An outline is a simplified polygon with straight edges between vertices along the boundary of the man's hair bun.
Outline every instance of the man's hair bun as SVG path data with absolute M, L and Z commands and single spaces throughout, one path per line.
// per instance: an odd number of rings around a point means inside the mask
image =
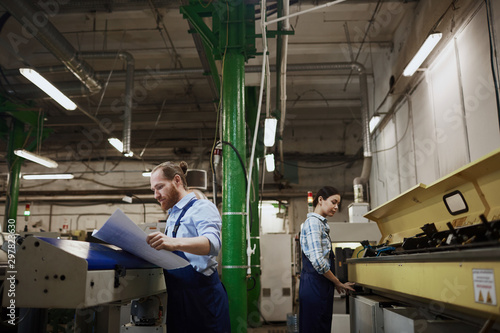
M 187 163 L 185 161 L 181 161 L 179 164 L 179 166 L 183 172 L 185 176 L 187 173 L 188 166 Z

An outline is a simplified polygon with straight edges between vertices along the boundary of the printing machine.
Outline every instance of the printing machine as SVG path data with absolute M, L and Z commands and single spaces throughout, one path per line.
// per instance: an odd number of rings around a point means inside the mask
M 21 313 L 16 321 L 19 321 L 19 332 L 45 332 L 47 309 L 75 309 L 75 331 L 87 332 L 91 326 L 95 332 L 120 332 L 120 307 L 132 300 L 166 292 L 162 269 L 114 246 L 88 242 L 38 237 L 27 237 L 18 245 L 14 270 L 7 268 L 4 282 L 3 303 L 4 308 L 14 299 L 16 308 L 21 308 Z M 16 281 L 14 294 L 9 296 L 7 278 L 14 276 Z
M 420 184 L 366 214 L 367 218 L 376 222 L 383 237 L 377 246 L 371 246 L 366 242 L 354 252 L 352 258 L 347 260 L 349 280 L 362 287 L 365 293 L 352 294 L 350 301 L 351 311 L 351 332 L 439 332 L 451 330 L 455 332 L 480 332 L 499 330 L 500 312 L 500 152 L 499 149 L 439 180 L 428 186 Z M 414 328 L 407 328 L 411 321 Z M 423 325 L 417 330 L 415 324 Z

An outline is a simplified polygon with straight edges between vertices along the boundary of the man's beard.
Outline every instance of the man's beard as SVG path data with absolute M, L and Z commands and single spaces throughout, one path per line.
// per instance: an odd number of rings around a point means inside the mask
M 180 194 L 178 190 L 174 187 L 172 186 L 170 190 L 166 195 L 165 199 L 162 203 L 162 210 L 167 211 L 175 205 L 180 199 Z

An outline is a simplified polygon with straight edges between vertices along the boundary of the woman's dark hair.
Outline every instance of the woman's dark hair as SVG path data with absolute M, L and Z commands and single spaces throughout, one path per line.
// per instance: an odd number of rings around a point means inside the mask
M 340 195 L 340 192 L 335 188 L 331 186 L 325 186 L 319 190 L 316 194 L 313 201 L 313 206 L 316 207 L 318 203 L 318 198 L 321 197 L 325 200 L 331 196 L 336 194 Z
M 165 162 L 160 164 L 153 169 L 152 172 L 153 174 L 156 170 L 161 169 L 163 174 L 163 175 L 166 179 L 171 181 L 176 176 L 174 175 L 179 175 L 182 180 L 185 189 L 187 189 L 186 173 L 187 173 L 188 166 L 186 162 L 183 161 L 178 164 L 176 164 L 172 162 Z

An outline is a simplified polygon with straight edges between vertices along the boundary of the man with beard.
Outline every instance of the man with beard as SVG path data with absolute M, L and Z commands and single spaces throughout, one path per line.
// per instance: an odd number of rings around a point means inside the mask
M 196 199 L 195 193 L 188 193 L 186 179 L 187 164 L 183 161 L 178 165 L 171 162 L 165 162 L 154 168 L 151 174 L 150 182 L 155 198 L 160 204 L 163 210 L 168 212 L 168 216 L 165 234 L 158 232 L 148 235 L 147 240 L 148 244 L 157 250 L 164 250 L 173 251 L 189 261 L 190 265 L 183 268 L 172 270 L 164 270 L 168 296 L 167 311 L 167 332 L 184 333 L 199 332 L 230 333 L 230 325 L 227 293 L 221 283 L 217 271 L 217 263 L 215 259 L 221 248 L 220 234 L 221 230 L 221 217 L 215 205 L 210 201 Z

